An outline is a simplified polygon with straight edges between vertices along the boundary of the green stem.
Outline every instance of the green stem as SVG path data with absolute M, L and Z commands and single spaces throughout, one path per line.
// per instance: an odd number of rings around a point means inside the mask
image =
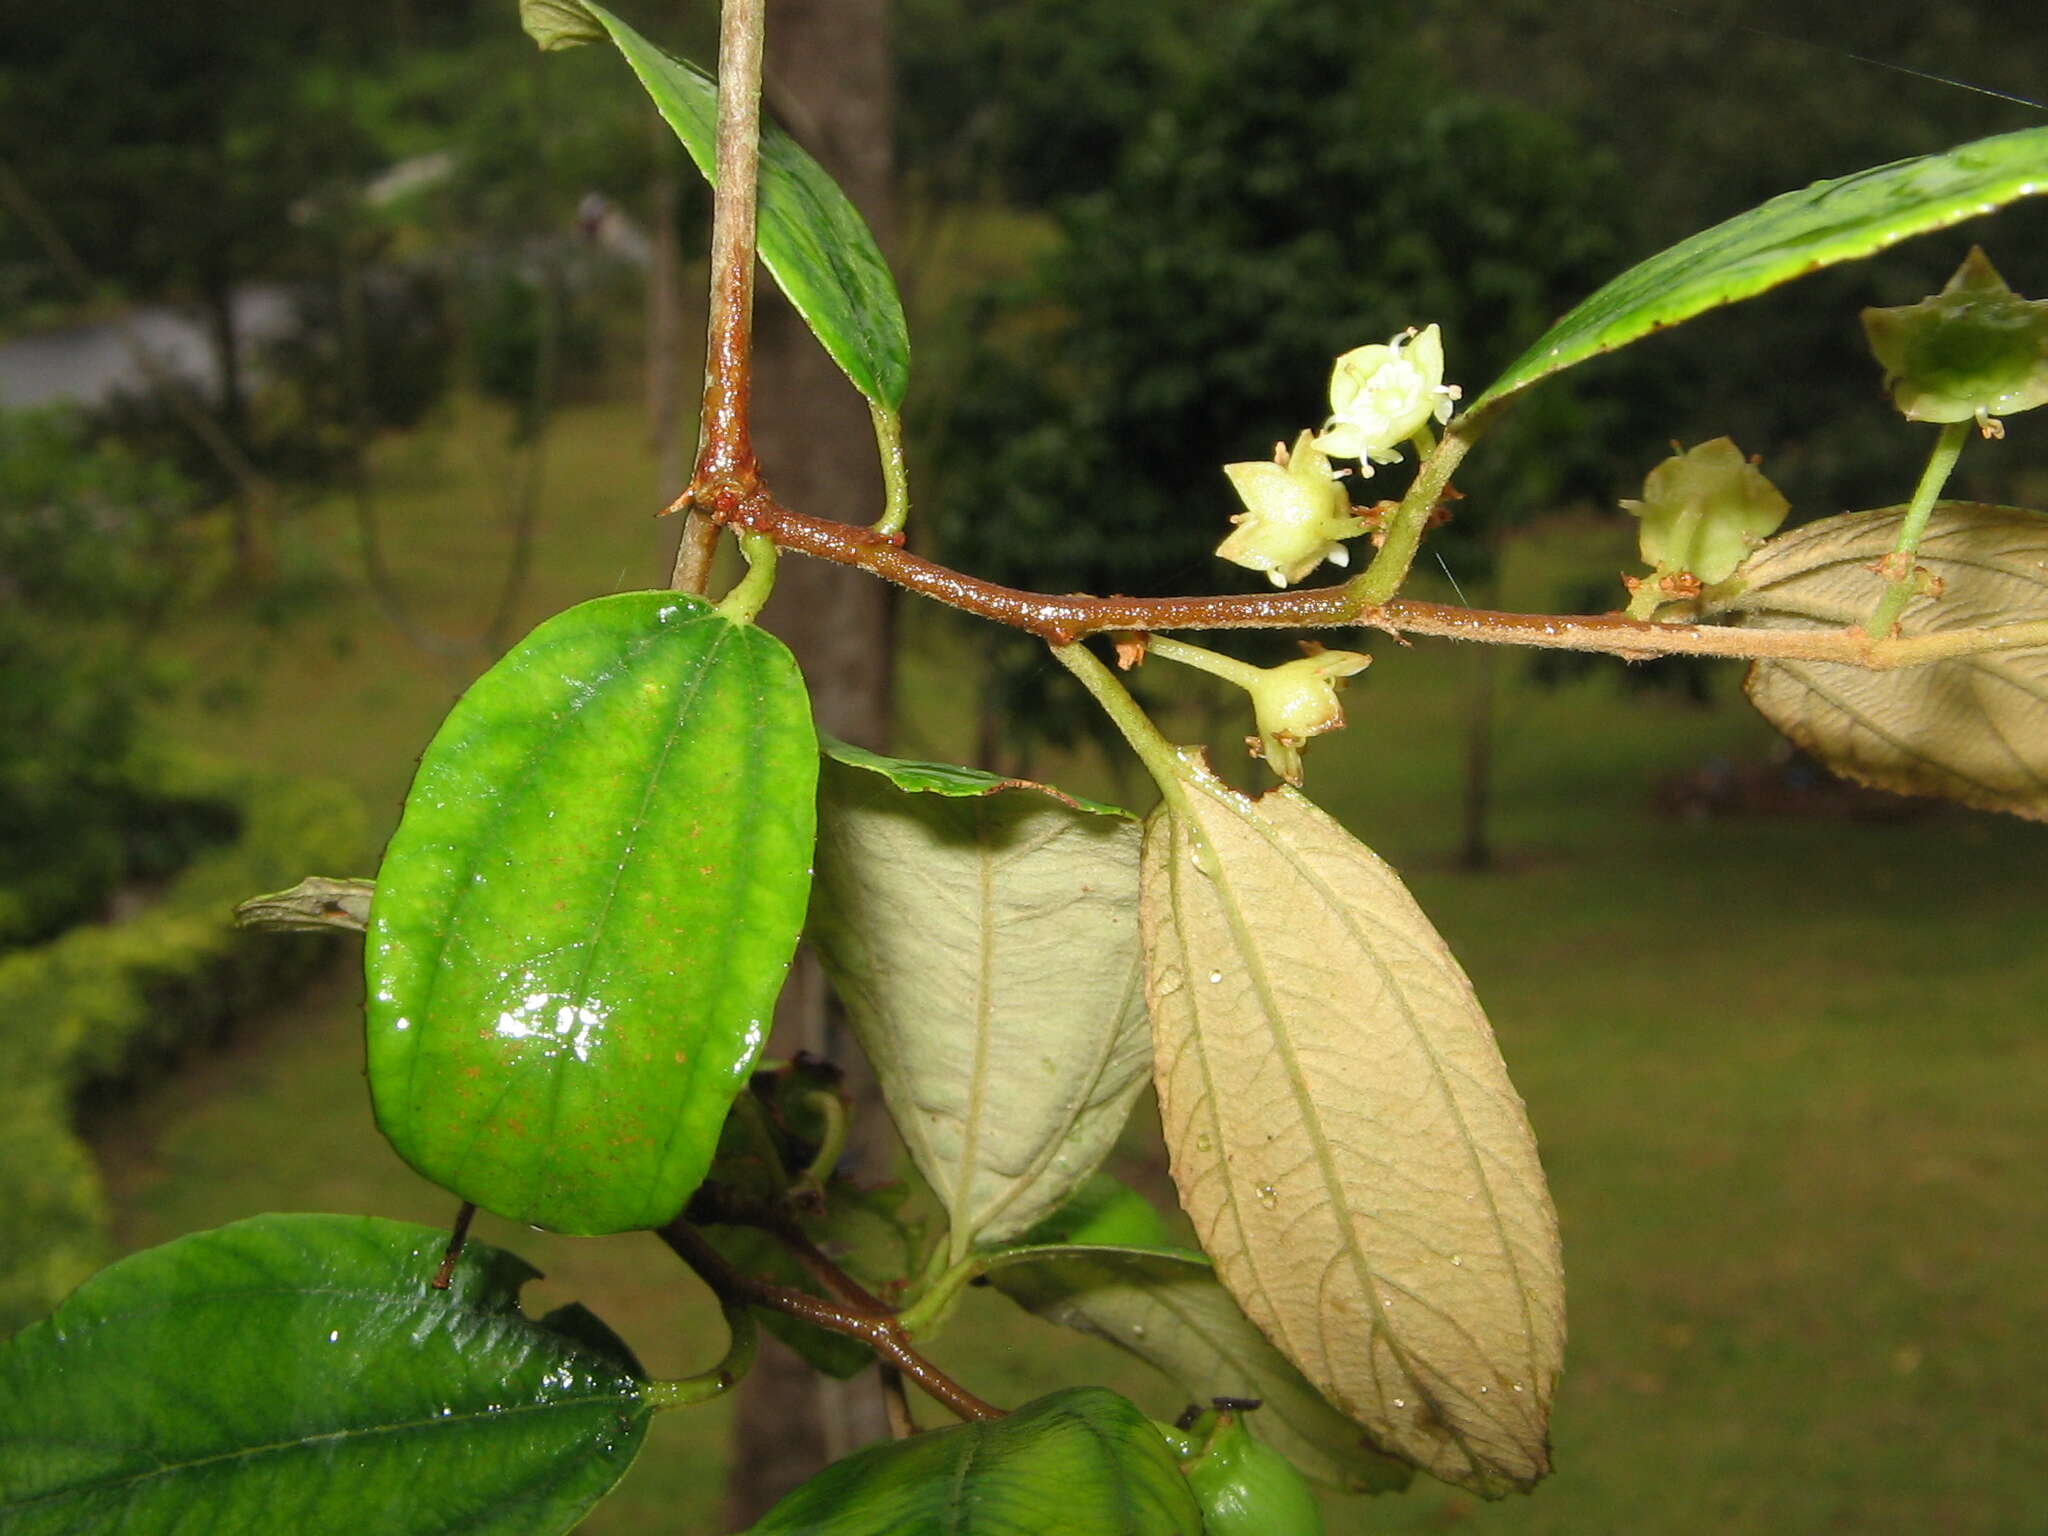
M 921 1295 L 898 1315 L 897 1322 L 905 1333 L 915 1339 L 935 1329 L 950 1310 L 962 1291 L 986 1270 L 984 1256 L 971 1255 L 943 1271 Z
M 946 1234 L 941 1233 L 930 1248 L 916 1278 L 907 1289 L 906 1295 L 912 1299 L 912 1305 L 930 1289 L 941 1282 L 948 1271 L 950 1246 Z
M 900 418 L 897 412 L 870 400 L 869 404 L 885 487 L 885 507 L 882 517 L 871 527 L 874 533 L 888 539 L 895 539 L 905 529 L 910 504 L 907 466 L 905 460 Z
M 744 1304 L 732 1303 L 723 1308 L 730 1339 L 725 1357 L 711 1370 L 691 1377 L 647 1383 L 644 1396 L 657 1411 L 702 1404 L 731 1390 L 750 1370 L 756 1355 L 758 1332 L 752 1313 Z
M 1891 555 L 1886 558 L 1894 573 L 1864 629 L 1873 639 L 1889 636 L 1915 591 L 1913 561 L 1937 499 L 1955 465 L 1973 423 L 1967 420 L 1944 425 L 1905 515 Z
M 1630 619 L 1647 622 L 1651 620 L 1655 612 L 1667 599 L 1661 585 L 1663 578 L 1670 573 L 1667 567 L 1659 565 L 1643 578 L 1636 589 L 1626 610 L 1626 614 Z
M 751 623 L 772 594 L 777 562 L 777 545 L 766 535 L 746 530 L 739 535 L 740 549 L 748 564 L 746 573 L 717 606 L 719 612 L 734 623 Z
M 1179 750 L 1164 735 L 1111 671 L 1084 644 L 1050 645 L 1052 656 L 1077 677 L 1117 727 L 1169 800 L 1178 801 L 1181 795 L 1179 780 L 1181 761 Z
M 1347 584 L 1347 593 L 1360 612 L 1379 607 L 1397 594 L 1413 561 L 1430 516 L 1455 469 L 1471 446 L 1471 440 L 1455 428 L 1448 430 L 1420 466 L 1413 482 L 1389 521 L 1384 540 L 1370 567 Z
M 1248 690 L 1255 688 L 1264 676 L 1263 669 L 1202 647 L 1161 635 L 1153 635 L 1146 644 L 1147 653 L 1188 666 Z
M 941 1321 L 961 1291 L 981 1277 L 1009 1267 L 1039 1263 L 1058 1258 L 1104 1255 L 1127 1257 L 1135 1255 L 1156 1257 L 1162 1250 L 1110 1244 L 1023 1244 L 1015 1247 L 988 1249 L 973 1254 L 938 1275 L 918 1300 L 898 1314 L 898 1325 L 914 1337 Z
M 815 1091 L 805 1095 L 803 1101 L 819 1115 L 823 1123 L 823 1132 L 817 1153 L 800 1175 L 797 1188 L 821 1192 L 845 1152 L 848 1135 L 848 1117 L 845 1103 L 834 1093 Z
M 1177 1426 L 1152 1419 L 1152 1427 L 1166 1442 L 1169 1449 L 1179 1464 L 1185 1465 L 1197 1459 L 1201 1452 L 1201 1443 L 1192 1435 Z

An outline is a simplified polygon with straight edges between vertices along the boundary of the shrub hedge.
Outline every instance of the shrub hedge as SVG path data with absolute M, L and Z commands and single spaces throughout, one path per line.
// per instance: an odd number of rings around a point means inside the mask
M 0 1337 L 44 1314 L 109 1257 L 106 1202 L 93 1158 L 72 1129 L 77 1106 L 85 1095 L 130 1090 L 166 1070 L 192 1047 L 224 1038 L 235 1021 L 302 982 L 332 954 L 335 941 L 318 935 L 245 934 L 231 926 L 235 902 L 317 871 L 349 871 L 369 852 L 365 814 L 352 792 L 335 784 L 283 779 L 179 754 L 151 751 L 127 774 L 139 797 L 183 814 L 195 803 L 215 805 L 240 823 L 234 840 L 197 855 L 142 912 L 125 921 L 74 928 L 40 946 L 0 956 L 0 1055 L 10 1066 L 0 1094 Z

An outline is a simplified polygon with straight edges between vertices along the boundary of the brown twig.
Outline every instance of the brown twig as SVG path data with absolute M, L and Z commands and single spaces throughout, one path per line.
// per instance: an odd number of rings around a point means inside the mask
M 700 421 L 698 458 L 691 485 L 671 510 L 690 508 L 671 581 L 672 589 L 700 593 L 706 590 L 721 517 L 695 504 L 704 487 L 754 486 L 757 482 L 749 423 L 762 55 L 764 26 L 761 3 L 729 3 L 722 8 L 714 208 L 705 385 Z
M 764 1228 L 786 1246 L 819 1284 L 845 1301 L 864 1310 L 883 1312 L 892 1311 L 886 1303 L 863 1286 L 813 1243 L 809 1237 L 792 1221 L 775 1221 Z
M 1873 639 L 1858 628 L 1790 630 L 1647 622 L 1620 615 L 1574 616 L 1508 613 L 1400 599 L 1360 612 L 1345 586 L 1205 597 L 1130 598 L 1036 593 L 987 582 L 912 553 L 867 528 L 817 518 L 782 506 L 750 473 L 748 481 L 730 480 L 706 487 L 695 503 L 709 518 L 766 535 L 782 548 L 863 570 L 927 598 L 1060 645 L 1112 631 L 1360 626 L 1405 635 L 1604 653 L 1635 660 L 1665 655 L 1837 662 L 1883 671 L 1985 652 L 2048 645 L 2048 624 L 2032 621 L 1908 637 Z
M 813 1242 L 785 1204 L 771 1204 L 744 1196 L 715 1180 L 701 1186 L 686 1212 L 690 1220 L 699 1224 L 726 1224 L 757 1228 L 780 1241 L 821 1286 L 859 1309 L 887 1314 L 892 1308 L 845 1271 Z
M 1619 615 L 1567 616 L 1509 614 L 1386 597 L 1370 582 L 1382 559 L 1350 586 L 1211 597 L 1126 598 L 1035 593 L 986 582 L 913 554 L 894 535 L 808 516 L 779 504 L 761 482 L 751 442 L 749 408 L 763 14 L 763 0 L 729 0 L 722 13 L 710 316 L 699 452 L 690 486 L 667 510 L 689 512 L 670 581 L 673 589 L 703 593 L 721 525 L 763 533 L 779 547 L 869 572 L 908 590 L 1062 646 L 1102 632 L 1183 629 L 1363 627 L 1489 643 L 1607 653 L 1633 660 L 1668 654 L 1836 662 L 1878 669 L 1912 666 L 1977 652 L 2048 644 L 2048 625 L 2025 623 L 1910 637 L 1873 637 L 1858 630 L 1793 630 L 1652 623 Z M 1439 457 L 1444 478 L 1463 453 Z M 1428 508 L 1412 525 L 1419 538 Z M 1405 553 L 1390 580 L 1406 571 Z M 1425 502 L 1439 495 L 1432 481 Z
M 937 1401 L 963 1419 L 989 1419 L 1003 1416 L 1003 1412 L 968 1392 L 913 1347 L 897 1325 L 894 1314 L 877 1303 L 872 1307 L 830 1301 L 744 1273 L 726 1260 L 694 1227 L 679 1219 L 657 1230 L 657 1235 L 724 1300 L 765 1307 L 796 1317 L 817 1327 L 861 1340 L 885 1363 L 897 1369 Z

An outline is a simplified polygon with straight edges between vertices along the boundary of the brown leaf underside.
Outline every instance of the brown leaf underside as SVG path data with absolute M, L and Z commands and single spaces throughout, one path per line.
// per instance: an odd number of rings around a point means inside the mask
M 1756 707 L 1789 739 L 1845 777 L 1897 793 L 1935 796 L 2037 820 L 2048 817 L 2048 648 L 1982 653 L 1917 668 L 1875 672 L 1836 663 L 1759 661 L 1748 672 L 1745 689 Z M 1931 519 L 1916 562 L 1942 582 L 1941 596 L 1915 599 L 1899 626 L 1906 636 L 2048 617 L 2048 518 L 2021 509 L 1943 502 Z M 1875 605 L 1882 583 L 1871 567 L 1892 548 L 1902 516 L 1898 508 L 1826 518 L 1773 541 L 1744 568 L 1745 589 L 1731 606 L 1739 624 L 1772 629 L 1835 629 L 1864 622 Z
M 1142 912 L 1162 1114 L 1179 1192 L 1221 1277 L 1247 1312 L 1316 1386 L 1387 1448 L 1447 1480 L 1492 1495 L 1532 1484 L 1548 1470 L 1546 1421 L 1564 1344 L 1557 1228 L 1524 1110 L 1463 972 L 1391 869 L 1301 795 L 1284 789 L 1251 803 L 1193 763 L 1183 779 L 1185 809 L 1157 813 L 1147 831 Z

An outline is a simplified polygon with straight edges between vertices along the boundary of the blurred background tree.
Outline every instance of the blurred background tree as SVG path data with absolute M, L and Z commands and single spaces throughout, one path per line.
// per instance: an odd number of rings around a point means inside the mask
M 245 11 L 114 3 L 80 10 L 10 5 L 0 17 L 0 134 L 22 203 L 0 222 L 0 299 L 17 321 L 109 313 L 134 302 L 192 305 L 204 316 L 210 364 L 199 384 L 231 454 L 196 435 L 153 378 L 133 378 L 98 411 L 102 425 L 150 456 L 173 458 L 208 493 L 235 501 L 235 546 L 244 578 L 261 585 L 273 568 L 275 498 L 252 490 L 249 479 L 319 484 L 348 473 L 375 433 L 416 423 L 454 381 L 512 406 L 514 445 L 532 445 L 554 400 L 598 370 L 604 307 L 621 299 L 615 271 L 645 266 L 648 237 L 641 201 L 655 155 L 646 108 L 615 88 L 601 58 L 543 62 L 497 6 L 454 0 L 398 6 L 385 26 L 319 4 L 288 3 Z M 276 293 L 290 316 L 252 338 L 247 321 L 256 295 Z M 704 199 L 687 198 L 670 206 L 670 222 L 701 225 Z M 54 259 L 43 225 L 67 248 Z
M 307 246 L 293 208 L 338 180 L 365 174 L 376 165 L 373 148 L 347 118 L 308 96 L 303 60 L 331 53 L 361 56 L 368 41 L 319 5 L 283 3 L 230 14 L 208 7 L 159 7 L 132 0 L 89 7 L 9 6 L 0 22 L 0 56 L 8 61 L 0 105 L 0 135 L 22 180 L 90 272 L 114 281 L 128 297 L 190 299 L 202 307 L 210 338 L 218 420 L 228 438 L 246 453 L 252 445 L 240 296 L 254 279 L 288 270 Z M 266 572 L 273 558 L 266 508 L 245 504 L 236 523 L 238 553 L 247 572 Z M 52 301 L 73 276 L 22 260 L 17 246 L 13 270 L 27 275 L 17 299 Z
M 1629 261 L 1793 185 L 2030 120 L 2029 108 L 1844 57 L 1846 50 L 2024 90 L 2003 19 L 1973 11 L 1921 32 L 1902 18 L 1875 26 L 1820 0 L 1759 14 L 1735 5 L 1677 14 L 1625 0 L 1589 7 L 1439 3 L 1356 8 L 1310 0 L 1218 10 L 1154 4 L 1142 28 L 1122 17 L 1003 6 L 987 19 L 953 0 L 942 25 L 905 33 L 904 91 L 931 80 L 905 119 L 928 197 L 1033 210 L 1036 259 L 948 293 L 947 323 L 930 329 L 916 420 L 931 458 L 926 529 L 945 558 L 1012 583 L 1052 590 L 1206 591 L 1243 581 L 1210 555 L 1233 501 L 1218 470 L 1320 421 L 1330 358 L 1410 325 L 1443 324 L 1453 376 L 1475 392 L 1559 313 Z M 1569 507 L 1612 508 L 1675 439 L 1730 435 L 1766 460 L 1803 518 L 1901 499 L 1917 471 L 1918 442 L 1888 425 L 1854 312 L 1938 289 L 1954 259 L 1953 246 L 1926 241 L 1871 269 L 1843 268 L 1626 354 L 1525 399 L 1457 483 L 1466 498 L 1430 544 L 1440 569 L 1470 601 L 1488 602 L 1505 534 Z M 985 746 L 1027 766 L 1035 745 L 1097 727 L 1033 646 L 1001 634 L 978 637 L 990 650 Z M 1481 866 L 1494 656 L 1473 660 L 1463 858 Z M 1621 588 L 1611 581 L 1553 594 L 1558 607 L 1618 607 Z M 1698 693 L 1701 669 L 1651 666 L 1630 676 Z M 1994 500 L 2027 462 L 2007 456 L 1968 492 Z M 2048 211 L 2020 208 L 2007 239 L 2048 228 Z M 1870 376 L 1861 411 L 1842 408 L 1841 379 Z M 1143 83 L 1143 98 L 1091 86 L 1097 78 Z M 1006 68 L 1024 77 L 984 98 L 961 81 L 1007 82 Z M 1804 396 L 1817 408 L 1787 417 L 1784 400 Z M 1550 661 L 1539 678 L 1575 675 Z
M 1081 192 L 1052 204 L 1053 249 L 1034 272 L 960 297 L 939 390 L 926 392 L 921 423 L 934 437 L 937 543 L 949 560 L 1007 582 L 1050 590 L 1213 591 L 1243 584 L 1211 555 L 1233 502 L 1219 465 L 1259 457 L 1324 416 L 1330 359 L 1348 347 L 1434 321 L 1445 328 L 1455 377 L 1477 385 L 1617 265 L 1628 205 L 1614 162 L 1550 118 L 1460 91 L 1423 44 L 1416 10 L 1385 9 L 1367 39 L 1341 3 L 1249 7 L 1209 26 L 1171 91 L 1133 130 L 1121 154 L 1097 149 Z M 1500 523 L 1601 489 L 1614 443 L 1651 421 L 1656 391 L 1642 384 L 1602 406 L 1560 388 L 1538 396 L 1464 482 L 1458 520 L 1435 543 L 1460 579 L 1484 593 Z M 1020 753 L 1041 737 L 1061 741 L 1090 723 L 1032 645 L 992 636 L 988 710 Z M 1375 499 L 1371 481 L 1352 481 L 1355 501 Z
M 140 710 L 164 677 L 146 649 L 178 595 L 181 534 L 197 493 L 172 467 L 139 458 L 115 443 L 91 444 L 75 414 L 0 414 L 0 951 L 42 940 L 71 924 L 97 917 L 130 866 L 128 757 L 141 723 Z

